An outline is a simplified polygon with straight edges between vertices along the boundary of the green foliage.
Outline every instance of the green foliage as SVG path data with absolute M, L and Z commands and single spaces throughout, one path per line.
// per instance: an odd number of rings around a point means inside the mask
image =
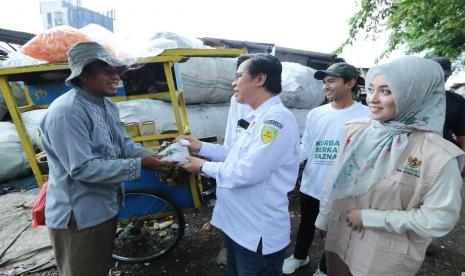
M 398 49 L 401 45 L 406 46 L 407 53 L 425 53 L 426 57 L 441 55 L 457 61 L 465 66 L 465 0 L 361 0 L 361 5 L 359 10 L 350 20 L 349 38 L 335 51 L 340 53 L 345 46 L 354 42 L 358 33 L 363 31 L 368 35 L 364 38 L 376 39 L 379 33 L 386 32 L 390 33 L 387 47 L 379 58 L 384 57 L 394 50 Z

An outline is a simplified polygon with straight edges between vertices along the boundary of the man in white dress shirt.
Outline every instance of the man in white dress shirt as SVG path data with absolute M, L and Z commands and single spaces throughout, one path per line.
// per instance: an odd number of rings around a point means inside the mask
M 190 149 L 214 161 L 210 162 L 190 156 L 190 162 L 183 167 L 191 172 L 199 172 L 217 179 L 217 200 L 211 223 L 225 233 L 228 252 L 227 258 L 229 275 L 281 275 L 285 251 L 290 241 L 290 219 L 287 194 L 294 187 L 298 175 L 299 161 L 299 132 L 296 120 L 293 114 L 285 108 L 280 99 L 282 65 L 276 57 L 264 53 L 251 56 L 238 67 L 235 80 L 232 84 L 237 102 L 249 105 L 253 110 L 244 118 L 243 129 L 232 143 L 230 147 L 202 142 L 189 136 L 180 137 L 190 141 Z

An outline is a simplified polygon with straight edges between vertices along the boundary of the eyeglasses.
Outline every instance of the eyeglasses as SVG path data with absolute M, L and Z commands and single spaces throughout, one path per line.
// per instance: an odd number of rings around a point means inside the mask
M 236 72 L 235 75 L 236 80 L 237 80 L 245 74 L 249 74 L 246 72 Z

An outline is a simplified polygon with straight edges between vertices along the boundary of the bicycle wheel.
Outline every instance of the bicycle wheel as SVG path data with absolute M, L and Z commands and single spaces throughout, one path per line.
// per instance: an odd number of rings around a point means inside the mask
M 142 190 L 130 190 L 125 192 L 125 200 L 123 208 L 120 210 L 116 236 L 114 245 L 113 258 L 120 261 L 133 262 L 143 262 L 151 260 L 161 256 L 165 254 L 175 247 L 183 236 L 185 226 L 185 222 L 183 212 L 177 207 L 175 203 L 164 195 L 155 192 Z

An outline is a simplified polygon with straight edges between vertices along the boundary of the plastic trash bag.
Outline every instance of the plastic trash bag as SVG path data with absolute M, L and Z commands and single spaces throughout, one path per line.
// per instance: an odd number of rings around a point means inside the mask
M 24 54 L 19 51 L 15 52 L 12 52 L 8 53 L 8 57 L 4 60 L 0 62 L 0 67 L 10 68 L 11 67 L 18 67 L 34 65 L 42 64 L 46 64 L 47 62 L 43 60 L 40 60 Z
M 39 193 L 36 198 L 32 207 L 33 226 L 36 228 L 39 226 L 44 226 L 45 224 L 45 214 L 46 198 L 48 182 L 46 180 L 42 186 Z
M 117 40 L 117 36 L 113 33 L 105 28 L 99 25 L 95 24 L 91 23 L 93 24 L 89 24 L 78 30 L 79 31 L 86 35 L 90 38 L 90 40 L 94 41 L 100 44 L 115 57 L 117 57 L 117 50 L 112 46 L 115 45 L 119 45 L 119 41 Z
M 157 154 L 161 156 L 162 156 L 162 160 L 174 162 L 178 165 L 182 165 L 188 162 L 187 157 L 191 156 L 190 155 L 187 147 L 183 146 L 180 142 L 170 144 L 167 148 L 166 148 Z

